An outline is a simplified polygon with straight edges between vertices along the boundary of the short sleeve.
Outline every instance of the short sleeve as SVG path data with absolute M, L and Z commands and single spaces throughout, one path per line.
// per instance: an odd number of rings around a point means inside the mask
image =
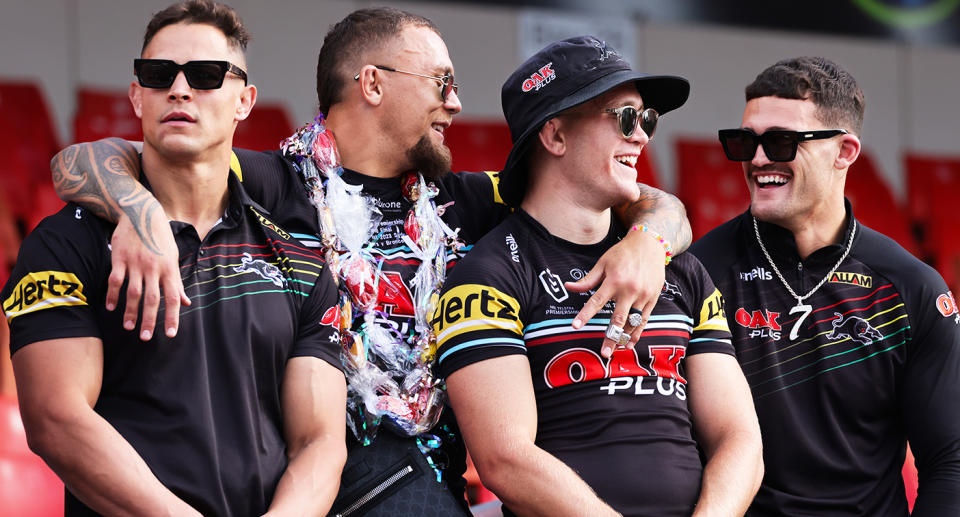
M 735 354 L 731 335 L 725 313 L 723 296 L 714 284 L 705 268 L 696 257 L 686 252 L 679 261 L 669 267 L 681 267 L 685 270 L 686 278 L 689 283 L 689 291 L 694 294 L 691 307 L 693 326 L 687 354 L 692 355 L 700 353 L 722 353 L 731 355 Z
M 455 371 L 470 364 L 495 357 L 526 353 L 521 316 L 524 299 L 518 292 L 519 281 L 515 269 L 493 256 L 484 257 L 490 249 L 481 244 L 452 270 L 430 320 L 438 344 L 437 357 L 438 374 L 444 378 Z
M 103 303 L 104 295 L 103 290 L 110 262 L 109 256 L 106 252 L 109 233 L 101 228 L 105 224 L 84 209 L 71 203 L 56 214 L 47 218 L 24 240 L 15 266 L 7 283 L 0 294 L 3 310 L 11 329 L 11 353 L 31 343 L 43 340 L 78 337 L 101 337 L 92 306 Z
M 461 228 L 461 236 L 468 242 L 475 242 L 495 227 L 509 215 L 510 210 L 503 202 L 496 190 L 496 183 L 497 173 L 483 173 L 462 172 L 448 174 L 443 178 L 442 183 L 453 203 L 449 210 L 453 210 L 455 220 L 453 224 Z M 439 204 L 449 202 L 441 199 Z
M 296 343 L 291 354 L 292 357 L 303 356 L 319 358 L 342 370 L 342 363 L 340 359 L 340 334 L 338 328 L 340 317 L 338 302 L 337 288 L 326 266 L 319 273 L 314 284 L 301 309 L 299 326 Z

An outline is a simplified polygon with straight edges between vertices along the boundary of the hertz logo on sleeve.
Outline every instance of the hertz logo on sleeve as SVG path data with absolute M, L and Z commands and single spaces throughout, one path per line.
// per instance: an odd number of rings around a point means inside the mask
M 57 307 L 80 305 L 87 305 L 86 297 L 83 291 L 83 285 L 77 277 L 71 273 L 56 271 L 31 272 L 22 278 L 13 290 L 11 295 L 3 302 L 3 309 L 9 321 L 20 315 L 40 310 Z
M 489 286 L 474 284 L 464 284 L 451 289 L 442 296 L 436 306 L 430 322 L 437 335 L 437 340 L 440 345 L 446 340 L 465 332 L 496 329 L 505 329 L 522 336 L 522 325 L 519 319 L 519 304 L 516 299 Z

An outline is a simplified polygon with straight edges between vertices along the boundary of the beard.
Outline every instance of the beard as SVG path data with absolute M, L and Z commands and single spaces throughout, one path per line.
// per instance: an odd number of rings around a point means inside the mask
M 437 180 L 449 172 L 452 160 L 450 150 L 445 146 L 441 144 L 436 146 L 431 143 L 428 135 L 423 135 L 414 146 L 407 151 L 407 157 L 415 170 L 417 170 L 423 175 L 426 180 Z

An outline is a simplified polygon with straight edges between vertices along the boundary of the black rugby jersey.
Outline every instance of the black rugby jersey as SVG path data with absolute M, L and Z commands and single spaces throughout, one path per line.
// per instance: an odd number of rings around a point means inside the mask
M 812 310 L 791 312 L 797 302 L 782 285 L 758 246 L 749 210 L 701 238 L 689 249 L 703 262 L 726 299 L 726 312 L 739 361 L 752 390 L 764 442 L 765 477 L 748 516 L 838 515 L 879 516 L 908 515 L 901 472 L 908 438 L 920 473 L 919 495 L 913 515 L 934 516 L 960 515 L 960 383 L 960 320 L 954 299 L 940 276 L 890 239 L 858 223 L 850 255 L 812 296 L 804 300 Z M 804 295 L 824 278 L 840 257 L 853 229 L 853 214 L 847 202 L 848 225 L 842 243 L 826 246 L 801 261 L 791 233 L 776 225 L 759 223 L 761 236 L 782 274 L 797 294 Z
M 103 341 L 104 362 L 102 388 L 94 409 L 134 447 L 163 485 L 205 515 L 232 516 L 260 515 L 266 511 L 287 463 L 281 413 L 281 386 L 287 360 L 297 356 L 318 357 L 340 369 L 338 333 L 334 326 L 336 290 L 322 259 L 272 222 L 271 214 L 249 199 L 231 173 L 228 207 L 222 219 L 202 241 L 193 226 L 180 222 L 170 222 L 180 251 L 181 278 L 193 305 L 181 307 L 179 333 L 172 340 L 159 330 L 150 341 L 140 342 L 137 333 L 121 328 L 123 297 L 113 313 L 103 308 L 111 264 L 109 242 L 114 227 L 73 203 L 46 219 L 25 239 L 15 268 L 0 297 L 11 328 L 12 353 L 40 340 L 93 336 Z M 67 516 L 94 514 L 68 492 L 66 500 Z
M 400 178 L 381 178 L 369 176 L 350 170 L 343 170 L 342 178 L 350 185 L 363 185 L 363 193 L 373 198 L 382 215 L 376 240 L 368 250 L 377 260 L 382 259 L 386 279 L 380 280 L 378 297 L 381 301 L 377 309 L 385 313 L 404 333 L 413 328 L 413 288 L 411 282 L 421 261 L 403 241 L 405 219 L 413 203 L 402 196 Z M 295 165 L 283 157 L 279 151 L 259 152 L 235 149 L 235 154 L 244 169 L 243 182 L 250 196 L 272 212 L 280 224 L 308 246 L 319 247 L 319 229 L 316 210 L 309 200 L 307 190 Z M 510 211 L 500 200 L 494 188 L 492 173 L 448 173 L 434 183 L 440 191 L 434 202 L 445 209 L 442 217 L 451 229 L 457 230 L 465 246 L 459 250 L 450 250 L 447 257 L 448 270 L 472 248 L 472 244 L 505 218 Z
M 344 169 L 342 177 L 347 184 L 363 186 L 363 193 L 372 197 L 383 215 L 376 241 L 367 250 L 377 259 L 382 261 L 382 270 L 385 275 L 378 284 L 378 309 L 401 334 L 411 336 L 415 327 L 413 286 L 412 281 L 421 261 L 402 239 L 405 217 L 413 204 L 402 196 L 400 178 L 379 178 Z M 310 201 L 302 177 L 295 164 L 278 151 L 262 152 L 234 149 L 236 165 L 242 165 L 244 185 L 250 195 L 273 213 L 280 224 L 307 245 L 319 249 L 319 228 L 316 210 Z M 439 191 L 434 201 L 445 209 L 442 218 L 459 236 L 465 246 L 459 250 L 447 250 L 447 271 L 473 247 L 473 243 L 495 226 L 510 212 L 495 190 L 496 173 L 447 173 L 435 183 Z M 449 489 L 463 500 L 466 483 L 462 476 L 466 469 L 466 453 L 452 411 L 445 406 L 440 421 L 430 433 L 441 437 L 441 460 L 446 466 L 443 477 Z M 349 448 L 360 446 L 348 430 L 347 439 Z M 385 323 L 378 315 L 378 323 Z
M 615 223 L 606 237 L 595 245 L 578 245 L 555 237 L 521 209 L 485 237 L 449 276 L 431 322 L 438 337 L 438 368 L 444 377 L 468 364 L 510 354 L 526 354 L 530 364 L 537 405 L 538 426 L 536 444 L 570 466 L 596 491 L 600 498 L 625 515 L 689 515 L 699 495 L 702 470 L 688 409 L 684 357 L 709 352 L 733 354 L 720 296 L 697 259 L 687 254 L 677 256 L 666 270 L 666 282 L 658 302 L 635 350 L 617 350 L 609 361 L 598 354 L 613 307 L 608 305 L 579 330 L 573 330 L 572 321 L 591 293 L 567 292 L 563 282 L 579 280 L 591 269 L 602 254 L 626 233 Z

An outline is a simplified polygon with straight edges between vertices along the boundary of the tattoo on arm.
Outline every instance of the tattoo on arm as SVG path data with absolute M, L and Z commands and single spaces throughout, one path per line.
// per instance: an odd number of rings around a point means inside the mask
M 674 253 L 679 253 L 687 249 L 692 241 L 692 233 L 684 206 L 675 196 L 640 183 L 640 196 L 637 201 L 620 208 L 621 220 L 628 225 L 642 223 L 661 235 L 671 243 Z
M 160 248 L 149 225 L 151 219 L 161 207 L 152 194 L 137 181 L 140 173 L 139 157 L 136 148 L 122 139 L 112 138 L 91 143 L 75 144 L 61 151 L 51 161 L 54 187 L 58 195 L 66 201 L 71 201 L 81 205 L 100 217 L 116 223 L 122 214 L 127 215 L 145 246 L 154 253 L 160 254 Z

